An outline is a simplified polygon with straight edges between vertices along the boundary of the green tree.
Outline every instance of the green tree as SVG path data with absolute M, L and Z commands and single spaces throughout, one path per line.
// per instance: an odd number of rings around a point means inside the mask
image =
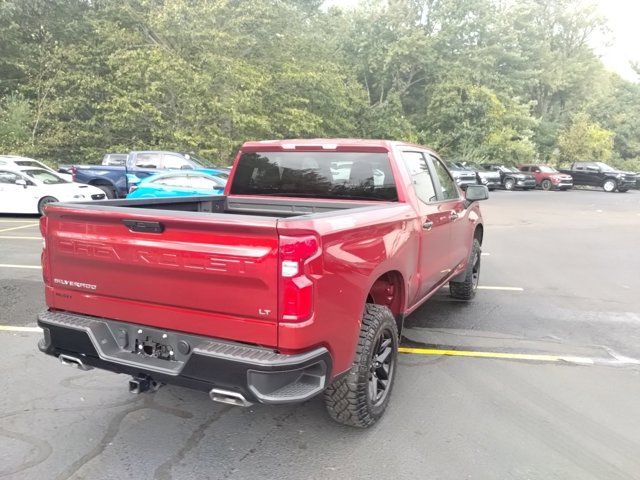
M 588 114 L 582 112 L 573 116 L 570 124 L 561 133 L 558 140 L 560 159 L 562 163 L 580 161 L 607 161 L 611 158 L 613 151 L 613 141 L 615 133 L 601 127 L 592 121 Z

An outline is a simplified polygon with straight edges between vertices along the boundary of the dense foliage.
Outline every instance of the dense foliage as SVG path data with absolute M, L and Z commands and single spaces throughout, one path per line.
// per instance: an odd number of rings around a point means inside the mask
M 429 144 L 450 158 L 514 163 L 538 160 L 557 163 L 578 159 L 606 160 L 640 170 L 640 86 L 606 71 L 588 44 L 590 36 L 605 25 L 582 0 L 364 0 L 353 10 L 326 8 L 321 0 L 1 0 L 0 5 L 0 153 L 24 154 L 54 162 L 97 162 L 103 153 L 155 148 L 197 152 L 217 163 L 227 164 L 238 145 L 248 139 L 299 137 L 378 137 L 400 139 Z

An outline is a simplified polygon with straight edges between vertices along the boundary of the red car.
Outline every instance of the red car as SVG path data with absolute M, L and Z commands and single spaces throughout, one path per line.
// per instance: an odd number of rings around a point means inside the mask
M 537 186 L 542 188 L 544 190 L 551 190 L 555 189 L 560 190 L 565 190 L 573 188 L 573 180 L 572 176 L 558 171 L 554 168 L 550 166 L 542 164 L 536 164 L 534 165 L 522 165 L 518 167 L 520 171 L 531 173 L 535 176 Z
M 462 193 L 439 157 L 430 149 L 395 141 L 343 140 L 283 140 L 245 143 L 237 156 L 224 195 L 159 199 L 111 200 L 94 204 L 50 204 L 40 222 L 45 243 L 42 260 L 47 308 L 37 319 L 44 332 L 40 350 L 80 369 L 98 368 L 131 375 L 130 390 L 139 393 L 169 383 L 206 391 L 214 401 L 244 406 L 257 402 L 268 404 L 301 402 L 323 392 L 329 415 L 343 424 L 365 427 L 377 421 L 387 406 L 396 373 L 399 334 L 405 318 L 448 282 L 452 297 L 468 300 L 474 296 L 479 279 L 483 225 L 478 202 L 489 197 L 485 186 L 471 185 Z

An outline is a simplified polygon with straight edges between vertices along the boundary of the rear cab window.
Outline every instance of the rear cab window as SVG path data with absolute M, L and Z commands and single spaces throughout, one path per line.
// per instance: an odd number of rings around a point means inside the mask
M 229 194 L 250 195 L 261 195 L 342 199 L 397 201 L 398 197 L 389 157 L 387 153 L 301 151 L 297 152 L 244 152 L 238 161 Z

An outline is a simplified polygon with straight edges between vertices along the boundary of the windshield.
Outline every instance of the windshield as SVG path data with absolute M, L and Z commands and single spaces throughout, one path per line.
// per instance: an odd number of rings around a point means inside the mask
M 42 164 L 34 160 L 18 160 L 14 162 L 16 163 L 15 164 L 19 166 L 27 167 L 46 168 L 45 165 Z
M 232 194 L 244 194 L 368 200 L 397 201 L 397 192 L 387 153 L 317 152 L 258 152 L 243 154 L 238 162 L 230 192 Z
M 539 167 L 539 168 L 542 173 L 558 173 L 558 171 L 554 168 L 553 168 L 549 166 L 543 165 Z
M 70 183 L 53 173 L 45 170 L 39 169 L 34 169 L 32 170 L 24 170 L 23 173 L 32 178 L 44 184 L 50 185 L 51 184 L 59 184 Z
M 184 156 L 200 167 L 211 166 L 212 166 L 211 162 L 208 161 L 204 159 L 193 154 L 184 154 Z
M 602 170 L 600 171 L 609 172 L 614 172 L 617 170 L 604 163 L 600 162 L 596 162 L 596 165 Z

